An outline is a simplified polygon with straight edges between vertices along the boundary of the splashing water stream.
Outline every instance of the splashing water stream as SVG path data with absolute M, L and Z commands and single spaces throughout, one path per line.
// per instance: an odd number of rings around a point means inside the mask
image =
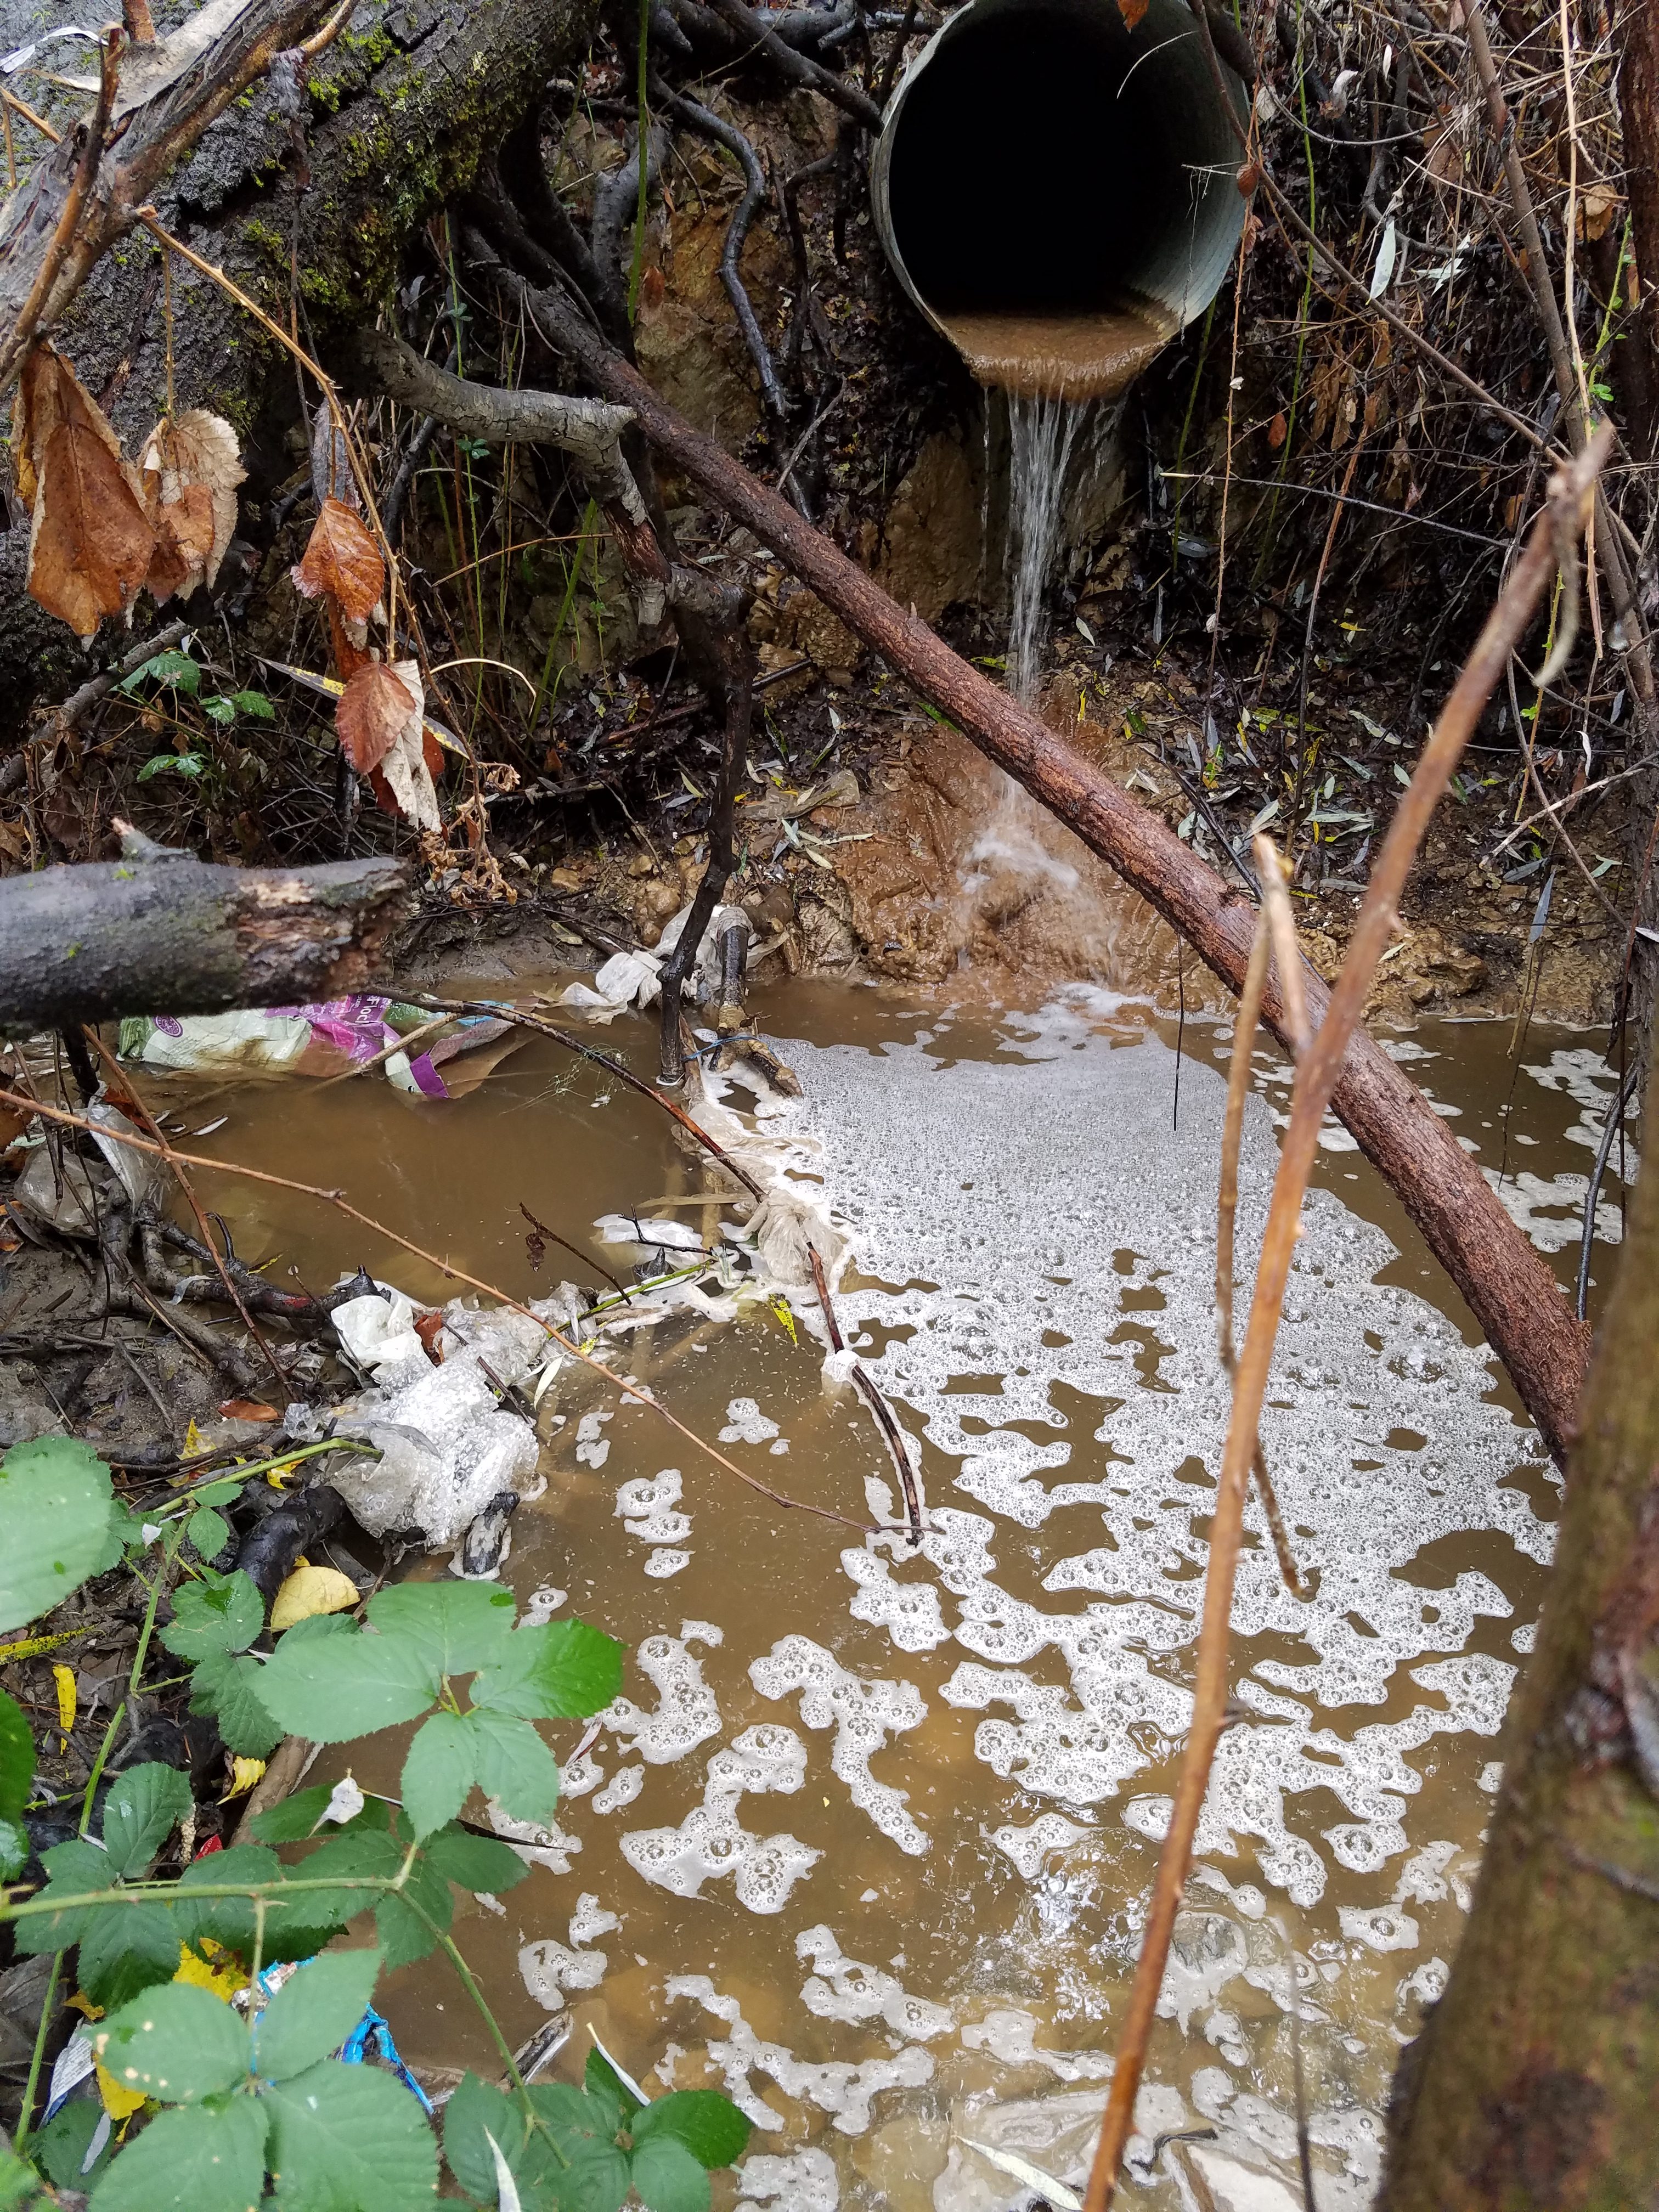
M 1065 502 L 1073 457 L 1089 424 L 1090 403 L 1054 395 L 1008 393 L 1010 443 L 1008 552 L 1012 604 L 1008 665 L 1009 689 L 1027 707 L 1035 704 L 1040 684 L 1044 632 L 1043 600 L 1060 550 Z

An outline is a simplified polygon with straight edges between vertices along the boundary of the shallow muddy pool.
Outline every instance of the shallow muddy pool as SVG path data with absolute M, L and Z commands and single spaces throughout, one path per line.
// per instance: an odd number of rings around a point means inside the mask
M 867 1525 L 871 1533 L 769 1504 L 580 1369 L 564 1371 L 544 1455 L 546 1492 L 517 1514 L 507 1574 L 523 1600 L 580 1613 L 629 1644 L 625 1696 L 581 1759 L 565 1729 L 566 1798 L 529 1880 L 457 1929 L 515 2043 L 567 2004 L 575 2028 L 554 2070 L 578 2073 L 592 2030 L 650 2088 L 722 2080 L 757 2124 L 736 2202 L 786 2211 L 991 2212 L 1030 2195 L 985 2147 L 1080 2186 L 1183 1733 L 1224 1412 L 1211 1289 L 1226 1025 L 1170 1020 L 1090 988 L 1020 1013 L 944 1006 L 896 991 L 793 985 L 754 1009 L 806 1093 L 759 1108 L 800 1176 L 821 1178 L 848 1240 L 838 1311 L 919 1446 L 928 1530 L 916 1549 L 897 1528 L 890 1462 L 857 1399 L 824 1389 L 811 1305 L 720 1326 L 681 1312 L 623 1339 L 612 1360 L 768 1485 Z M 1367 2201 L 1395 2057 L 1445 1978 L 1496 1778 L 1496 1733 L 1539 1607 L 1559 1483 L 1508 1387 L 1393 1199 L 1344 1139 L 1324 1152 L 1288 1301 L 1263 1437 L 1310 1599 L 1287 1593 L 1254 1500 L 1236 1601 L 1235 1719 L 1224 1738 L 1142 2102 L 1126 2202 L 1278 2209 L 1298 2203 L 1291 2072 L 1298 2021 L 1322 2208 Z M 435 1104 L 369 1084 L 269 1085 L 173 1094 L 191 1121 L 229 1117 L 202 1147 L 332 1187 L 446 1259 L 522 1299 L 630 1259 L 592 1225 L 618 1209 L 714 1227 L 720 1217 L 665 1119 L 608 1076 L 532 1038 L 465 1099 Z M 1438 1024 L 1395 1046 L 1567 1273 L 1609 1078 L 1592 1038 L 1534 1028 L 1513 1060 L 1506 1026 Z M 302 1200 L 209 1176 L 244 1252 L 319 1285 L 360 1261 L 422 1300 L 452 1294 L 441 1275 Z M 483 2034 L 440 1964 L 395 1980 L 388 2003 L 405 2054 L 418 2065 L 494 2067 Z M 1264 1216 L 1285 1072 L 1263 1049 L 1241 1168 L 1241 1273 Z M 531 1266 L 520 1203 L 578 1249 Z M 623 1024 L 595 1039 L 648 1069 L 647 1033 Z M 359 1778 L 394 1791 L 398 1753 L 387 1746 Z M 1618 1231 L 1618 1177 L 1603 1190 L 1604 1227 Z

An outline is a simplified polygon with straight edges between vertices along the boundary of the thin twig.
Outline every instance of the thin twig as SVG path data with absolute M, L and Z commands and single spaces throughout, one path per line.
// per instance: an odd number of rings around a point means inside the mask
M 1641 1074 L 1640 1062 L 1633 1062 L 1628 1068 L 1616 1096 L 1608 1107 L 1605 1126 L 1585 1196 L 1576 1295 L 1576 1315 L 1580 1321 L 1587 1320 L 1587 1299 L 1599 1193 L 1607 1166 L 1613 1146 Z
M 1238 1169 L 1244 1111 L 1249 1089 L 1254 1045 L 1258 1028 L 1270 952 L 1268 916 L 1260 914 L 1235 1020 L 1224 1117 L 1218 1207 L 1216 1293 L 1221 1363 L 1230 1382 L 1235 1375 L 1234 1288 Z M 1282 1577 L 1291 1595 L 1304 1601 L 1311 1593 L 1297 1565 L 1259 1437 L 1252 1466 Z
M 626 1296 L 623 1286 L 599 1261 L 544 1223 L 521 1201 L 520 1206 L 520 1213 L 531 1225 L 532 1231 L 536 1237 L 550 1239 L 585 1266 L 592 1266 L 621 1297 Z M 532 1263 L 533 1268 L 538 1263 L 532 1254 Z
M 1214 1510 L 1189 1732 L 1121 2033 L 1110 2092 L 1085 2198 L 1085 2212 L 1108 2212 L 1127 2145 L 1170 1946 L 1227 1704 L 1231 1614 L 1246 1489 L 1306 1191 L 1328 1103 L 1379 962 L 1389 944 L 1407 880 L 1438 799 L 1556 568 L 1556 517 L 1564 512 L 1583 527 L 1613 435 L 1603 428 L 1551 484 L 1550 511 L 1539 518 L 1522 560 L 1491 614 L 1430 737 L 1389 829 L 1322 1023 L 1298 1066 L 1233 1397 Z
M 872 1414 L 891 1459 L 904 1496 L 912 1544 L 919 1544 L 923 1533 L 920 1498 L 904 1433 L 891 1407 L 868 1374 L 862 1362 L 854 1352 L 852 1382 Z M 811 1276 L 833 1351 L 838 1353 L 847 1350 L 834 1309 L 831 1295 L 822 1259 L 815 1246 L 808 1242 L 807 1251 Z
M 1310 1039 L 1303 966 L 1287 891 L 1285 866 L 1270 837 L 1260 832 L 1252 842 L 1285 1016 L 1285 1028 L 1297 1062 L 1304 1056 Z

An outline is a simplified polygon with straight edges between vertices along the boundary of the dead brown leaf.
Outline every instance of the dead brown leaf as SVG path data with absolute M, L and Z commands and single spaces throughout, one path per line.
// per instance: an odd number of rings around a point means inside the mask
M 1288 434 L 1288 426 L 1285 412 L 1281 409 L 1272 419 L 1267 430 L 1267 441 L 1270 448 L 1276 451 L 1283 446 Z
M 126 612 L 143 581 L 156 549 L 156 534 L 146 515 L 116 434 L 67 362 L 48 345 L 40 344 L 25 361 L 14 408 L 14 444 L 20 493 L 33 504 L 27 589 L 37 603 L 89 640 L 105 616 Z
M 1591 183 L 1578 200 L 1577 226 L 1578 237 L 1591 241 L 1600 240 L 1607 233 L 1623 204 L 1615 187 L 1603 180 Z
M 234 431 L 225 419 L 206 410 L 191 409 L 174 418 L 163 417 L 151 432 L 142 451 L 140 483 L 147 510 L 164 543 L 149 583 L 158 601 L 174 591 L 191 592 L 201 582 L 211 588 L 235 530 L 238 513 L 236 489 L 245 477 Z M 185 566 L 181 577 L 172 573 L 181 559 Z
M 210 494 L 204 485 L 185 485 L 178 498 L 157 502 L 151 514 L 157 535 L 157 547 L 146 578 L 146 586 L 159 605 L 176 592 L 188 595 L 203 579 L 214 550 L 214 520 Z M 155 480 L 148 476 L 143 479 L 147 487 Z
M 291 571 L 297 588 L 307 597 L 333 599 L 348 624 L 365 623 L 381 601 L 385 585 L 384 566 L 379 547 L 362 520 L 344 502 L 331 498 L 325 501 L 301 562 Z
M 394 665 L 394 674 L 413 699 L 413 711 L 380 764 L 380 772 L 395 800 L 398 811 L 421 830 L 437 831 L 442 827 L 433 775 L 427 759 L 428 735 L 424 728 L 424 691 L 416 662 L 409 659 Z
M 383 662 L 371 662 L 358 669 L 349 679 L 337 705 L 337 726 L 342 747 L 358 775 L 366 775 L 380 767 L 413 716 L 418 723 L 420 708 L 404 680 Z
M 1147 12 L 1149 0 L 1117 0 L 1118 9 L 1126 29 L 1132 32 L 1136 29 Z

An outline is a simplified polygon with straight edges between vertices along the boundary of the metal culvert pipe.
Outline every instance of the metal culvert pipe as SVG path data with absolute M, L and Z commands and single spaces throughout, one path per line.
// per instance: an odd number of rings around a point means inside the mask
M 872 161 L 872 198 L 877 228 L 896 276 L 922 313 L 956 345 L 979 380 L 1018 392 L 1106 398 L 1121 390 L 1171 336 L 1206 308 L 1222 283 L 1241 237 L 1245 206 L 1236 185 L 1239 150 L 1187 0 L 1150 0 L 1134 30 L 1127 29 L 1116 0 L 968 0 L 913 61 L 891 100 Z M 1245 86 L 1224 63 L 1222 73 L 1242 120 L 1249 112 Z

